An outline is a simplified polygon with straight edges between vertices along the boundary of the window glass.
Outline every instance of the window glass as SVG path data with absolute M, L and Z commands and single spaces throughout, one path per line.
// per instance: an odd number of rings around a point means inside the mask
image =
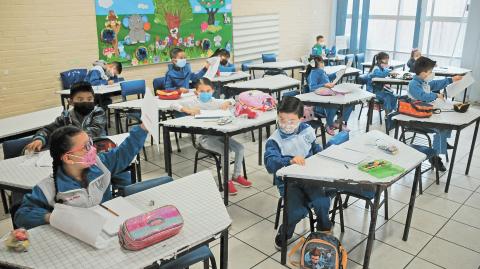
M 397 15 L 398 7 L 399 0 L 387 0 L 389 1 L 383 0 L 371 0 L 370 3 L 370 15 Z
M 394 51 L 396 21 L 394 20 L 369 19 L 368 31 L 367 36 L 367 49 L 382 50 Z

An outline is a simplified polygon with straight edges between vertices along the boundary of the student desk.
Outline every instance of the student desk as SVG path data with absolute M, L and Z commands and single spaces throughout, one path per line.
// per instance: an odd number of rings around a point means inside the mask
M 250 74 L 246 73 L 242 71 L 237 71 L 235 72 L 220 72 L 220 76 L 215 76 L 211 81 L 215 84 L 222 86 L 228 83 L 231 83 L 239 81 L 247 80 L 250 78 Z
M 381 84 L 383 89 L 383 85 L 388 84 L 393 86 L 394 85 L 398 86 L 397 87 L 397 95 L 400 94 L 401 90 L 401 88 L 400 87 L 404 85 L 408 85 L 411 80 L 406 80 L 402 79 L 403 74 L 407 73 L 409 72 L 399 72 L 399 74 L 397 78 L 388 77 L 382 78 L 377 77 L 373 78 L 372 79 L 372 83 L 375 84 Z
M 294 75 L 294 71 L 295 69 L 299 69 L 303 70 L 305 68 L 305 64 L 295 60 L 288 60 L 284 61 L 270 62 L 261 63 L 257 63 L 251 64 L 248 66 L 250 74 L 252 74 L 253 78 L 255 78 L 255 70 L 261 70 L 265 71 L 270 70 L 282 70 L 284 71 L 291 70 L 292 78 Z
M 241 92 L 251 90 L 259 90 L 271 94 L 275 92 L 278 93 L 277 98 L 279 102 L 281 98 L 281 91 L 287 89 L 296 88 L 300 89 L 300 81 L 290 77 L 283 75 L 277 75 L 273 76 L 267 76 L 259 79 L 255 79 L 242 82 L 232 83 L 225 85 L 226 91 L 232 96 L 239 94 Z
M 225 205 L 228 205 L 228 190 L 229 172 L 230 160 L 229 139 L 235 135 L 248 132 L 257 129 L 259 130 L 258 149 L 258 159 L 259 165 L 262 165 L 262 127 L 268 127 L 276 123 L 277 114 L 276 110 L 266 112 L 262 113 L 255 119 L 235 118 L 231 123 L 224 125 L 218 125 L 215 119 L 196 119 L 192 116 L 187 116 L 168 120 L 160 123 L 163 127 L 164 155 L 166 171 L 170 177 L 172 174 L 170 132 L 177 132 L 195 134 L 217 136 L 221 136 L 225 138 L 224 149 L 222 156 L 223 160 L 222 168 L 224 188 L 224 199 Z M 268 132 L 269 128 L 267 128 L 267 136 Z
M 390 60 L 389 63 L 389 65 L 393 67 L 394 69 L 401 68 L 404 70 L 405 70 L 405 68 L 406 62 L 404 61 Z M 371 68 L 372 64 L 372 62 L 363 62 L 362 64 L 361 62 L 362 68 L 362 73 L 364 73 L 365 72 L 365 68 Z
M 2 119 L 0 119 L 0 143 L 3 143 L 5 141 L 19 138 L 34 134 L 40 129 L 45 126 L 53 122 L 55 118 L 61 115 L 62 110 L 63 112 L 63 107 L 56 107 L 47 109 Z
M 456 131 L 453 153 L 450 160 L 450 166 L 448 172 L 447 180 L 445 188 L 445 192 L 448 192 L 453 170 L 461 131 L 475 122 L 475 127 L 470 150 L 465 174 L 468 175 L 474 149 L 480 121 L 480 109 L 470 107 L 466 113 L 450 112 L 442 112 L 439 114 L 434 114 L 429 118 L 416 118 L 401 114 L 397 115 L 392 118 L 395 124 L 395 137 L 398 138 L 399 127 L 424 128 L 434 128 L 444 130 L 449 130 Z
M 210 172 L 205 171 L 128 196 L 125 199 L 144 212 L 169 204 L 176 206 L 182 215 L 184 221 L 184 225 L 180 233 L 162 242 L 138 251 L 126 251 L 119 244 L 118 239 L 113 239 L 107 248 L 98 250 L 48 225 L 43 225 L 29 230 L 30 241 L 31 245 L 27 252 L 17 253 L 6 250 L 4 244 L 0 245 L 0 265 L 25 268 L 99 268 L 143 268 L 153 266 L 160 260 L 164 261 L 176 256 L 180 256 L 199 246 L 207 244 L 219 237 L 221 238 L 220 245 L 221 253 L 220 258 L 221 268 L 227 268 L 228 254 L 228 235 L 227 230 L 232 222 L 218 192 L 213 178 Z M 154 201 L 154 206 L 150 206 L 151 201 Z
M 472 70 L 458 67 L 448 66 L 442 66 L 440 67 L 435 67 L 433 70 L 436 76 L 452 77 L 458 75 L 462 75 L 462 76 L 469 72 L 473 71 Z M 465 89 L 464 93 L 463 102 L 467 101 L 466 100 L 467 93 L 468 89 Z M 447 94 L 449 93 L 445 91 L 446 95 Z
M 320 187 L 328 187 L 348 190 L 375 191 L 371 218 L 363 266 L 364 269 L 368 269 L 371 254 L 374 241 L 376 224 L 381 193 L 388 187 L 410 172 L 415 169 L 415 178 L 413 182 L 406 223 L 403 236 L 403 241 L 407 240 L 413 212 L 418 182 L 421 178 L 420 170 L 422 162 L 426 159 L 426 155 L 379 131 L 376 130 L 356 136 L 344 144 L 338 146 L 363 153 L 369 159 L 385 159 L 404 168 L 404 172 L 400 174 L 381 179 L 378 179 L 366 173 L 361 171 L 354 165 L 317 155 L 307 158 L 305 166 L 293 165 L 280 169 L 276 174 L 284 179 L 285 185 L 285 190 L 283 216 L 283 229 L 286 229 L 288 222 L 287 209 L 289 205 L 288 194 L 288 189 L 291 184 L 301 181 L 308 182 L 315 184 Z M 398 147 L 399 151 L 396 155 L 390 155 L 379 149 L 375 145 L 376 139 L 381 139 L 389 144 L 393 144 Z M 281 254 L 281 263 L 286 264 L 286 258 L 287 244 L 286 233 L 284 230 L 283 235 L 284 235 Z
M 355 77 L 355 81 L 359 75 L 361 71 L 362 70 L 356 69 L 358 68 L 348 67 L 343 77 L 347 77 L 347 78 L 352 76 Z M 347 66 L 343 65 L 337 65 L 333 66 L 325 66 L 324 68 L 325 72 L 329 75 L 337 72 L 340 70 L 345 68 Z M 301 77 L 301 84 L 302 86 L 305 85 L 306 78 L 305 76 L 306 72 L 307 71 L 304 70 L 300 71 Z
M 337 55 L 333 57 L 325 57 L 324 61 L 327 66 L 331 65 L 329 64 L 331 63 L 335 63 L 335 65 L 338 65 L 340 63 L 345 63 L 345 55 L 337 54 L 339 55 Z
M 367 91 L 361 89 L 361 85 L 358 85 L 358 90 L 348 93 L 344 95 L 324 96 L 319 95 L 314 92 L 306 93 L 295 96 L 300 99 L 305 105 L 315 106 L 319 105 L 323 107 L 330 108 L 336 108 L 340 107 L 340 111 L 339 120 L 343 120 L 343 113 L 345 106 L 350 105 L 363 104 L 363 102 L 368 101 L 369 103 L 368 118 L 366 128 L 366 132 L 370 131 L 369 130 L 369 123 L 372 116 L 373 106 L 373 100 L 375 95 Z M 322 136 L 322 143 L 326 145 L 325 141 L 324 141 L 326 137 Z
M 111 85 L 105 85 L 93 86 L 94 94 L 99 97 L 99 106 L 104 107 L 103 102 L 104 99 L 111 96 L 117 96 L 121 95 L 121 90 L 120 83 L 115 83 Z M 60 95 L 62 107 L 67 108 L 65 101 L 66 98 L 67 100 L 70 96 L 70 89 L 65 89 L 67 90 L 56 91 L 56 93 Z

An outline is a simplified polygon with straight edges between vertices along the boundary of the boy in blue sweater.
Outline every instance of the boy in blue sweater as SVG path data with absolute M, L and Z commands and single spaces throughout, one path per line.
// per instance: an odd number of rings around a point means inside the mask
M 305 159 L 321 151 L 320 145 L 316 143 L 316 136 L 314 130 L 308 124 L 301 122 L 303 111 L 303 104 L 298 98 L 287 96 L 283 98 L 278 108 L 278 116 L 277 120 L 278 128 L 266 142 L 264 161 L 268 172 L 274 174 L 281 168 L 294 164 L 301 165 L 305 165 Z M 313 208 L 317 217 L 317 230 L 322 231 L 331 231 L 331 223 L 328 216 L 330 204 L 330 199 L 323 189 L 307 183 L 299 183 L 289 186 L 289 196 L 287 238 L 288 239 L 292 238 L 296 224 L 302 220 L 308 213 L 309 208 Z M 275 183 L 282 197 L 284 196 L 284 184 L 281 178 L 274 176 Z M 275 240 L 275 246 L 279 249 L 281 245 L 281 234 L 282 228 L 281 226 Z
M 106 62 L 102 60 L 98 60 L 93 63 L 93 68 L 88 71 L 85 81 L 89 82 L 92 86 L 107 85 L 111 85 L 118 81 L 118 76 L 122 71 L 122 64 L 119 62 L 106 63 Z
M 436 62 L 426 57 L 419 57 L 415 62 L 414 69 L 416 74 L 410 82 L 408 93 L 409 97 L 418 100 L 429 103 L 436 101 L 437 99 L 444 100 L 444 94 L 440 93 L 440 90 L 446 88 L 447 85 L 451 83 L 462 79 L 462 76 L 456 76 L 439 80 L 432 80 L 436 76 L 433 72 Z M 451 130 L 432 129 L 431 131 L 434 132 L 433 147 L 437 154 L 447 154 L 447 149 L 453 148 L 447 143 L 447 139 L 451 136 Z M 446 168 L 438 156 L 438 169 L 441 171 L 446 171 Z
M 188 93 L 189 86 L 190 82 L 197 83 L 198 79 L 204 76 L 209 66 L 210 66 L 207 61 L 203 69 L 196 73 L 192 72 L 190 64 L 187 62 L 185 53 L 182 49 L 178 48 L 173 48 L 170 52 L 171 61 L 172 63 L 168 65 L 168 70 L 165 76 L 165 90 L 179 90 L 183 93 Z

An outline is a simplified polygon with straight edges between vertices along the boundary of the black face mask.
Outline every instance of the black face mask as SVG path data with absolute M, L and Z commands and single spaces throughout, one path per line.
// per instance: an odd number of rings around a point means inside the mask
M 228 64 L 228 60 L 222 60 L 221 59 L 220 64 L 224 66 Z
M 85 116 L 89 114 L 94 110 L 95 104 L 94 102 L 77 102 L 73 104 L 74 106 L 74 111 L 80 114 L 81 115 Z

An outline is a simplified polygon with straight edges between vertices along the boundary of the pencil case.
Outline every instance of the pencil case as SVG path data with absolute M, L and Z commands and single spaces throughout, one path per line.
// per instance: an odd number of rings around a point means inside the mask
M 183 219 L 180 213 L 176 207 L 172 205 L 167 205 L 126 220 L 120 227 L 118 235 L 120 244 L 127 250 L 139 250 L 165 240 L 179 233 L 183 226 Z

